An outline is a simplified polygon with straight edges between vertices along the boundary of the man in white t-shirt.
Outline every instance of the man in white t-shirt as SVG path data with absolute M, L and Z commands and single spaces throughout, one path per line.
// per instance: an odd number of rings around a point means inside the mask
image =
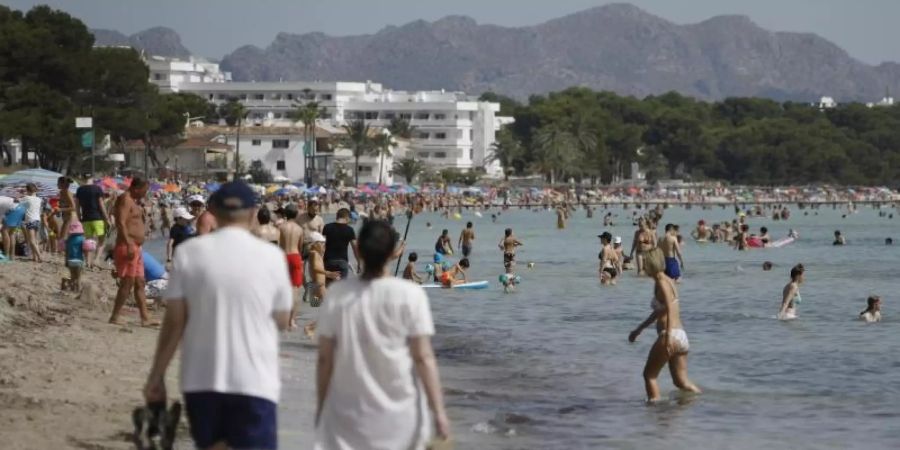
M 199 449 L 275 449 L 277 445 L 277 404 L 280 396 L 279 353 L 279 331 L 287 328 L 292 299 L 285 258 L 279 249 L 253 236 L 249 230 L 256 201 L 254 192 L 243 182 L 231 182 L 223 185 L 208 201 L 219 227 L 215 232 L 186 241 L 179 248 L 166 292 L 167 310 L 145 394 L 148 403 L 166 401 L 165 372 L 178 346 L 182 341 L 181 384 L 193 439 Z

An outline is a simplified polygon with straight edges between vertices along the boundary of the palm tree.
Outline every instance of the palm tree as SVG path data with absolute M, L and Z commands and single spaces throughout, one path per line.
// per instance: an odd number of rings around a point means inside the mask
M 236 98 L 233 97 L 228 99 L 227 103 L 223 104 L 220 108 L 219 114 L 224 118 L 229 126 L 237 126 L 236 144 L 235 153 L 235 178 L 240 177 L 240 135 L 242 124 L 248 113 L 246 107 Z
M 539 170 L 550 176 L 551 185 L 563 175 L 573 169 L 577 155 L 577 141 L 571 133 L 556 125 L 547 125 L 540 128 L 537 132 L 534 143 L 538 158 L 536 165 Z
M 411 139 L 415 131 L 416 127 L 410 125 L 410 121 L 406 119 L 400 118 L 393 118 L 390 122 L 388 129 L 392 135 L 405 139 Z
M 510 172 L 514 169 L 514 162 L 521 157 L 523 148 L 520 143 L 509 129 L 504 127 L 498 134 L 496 140 L 491 146 L 492 150 L 486 159 L 486 163 L 498 162 L 503 170 L 504 176 L 504 180 L 508 181 Z
M 354 171 L 355 181 L 355 185 L 359 186 L 359 160 L 361 156 L 370 152 L 372 148 L 372 139 L 370 135 L 370 126 L 366 124 L 364 119 L 360 118 L 343 125 L 346 135 L 343 140 L 345 145 L 352 150 L 355 161 L 355 167 Z
M 401 176 L 405 179 L 407 184 L 411 184 L 415 178 L 417 176 L 425 171 L 426 167 L 424 163 L 413 157 L 407 157 L 395 161 L 393 165 L 393 174 Z
M 311 102 L 303 104 L 296 104 L 296 109 L 288 114 L 292 120 L 303 122 L 305 144 L 304 151 L 306 174 L 305 176 L 307 185 L 311 184 L 311 174 L 314 169 L 315 143 L 315 136 L 316 120 L 325 114 L 325 108 L 319 108 L 318 102 Z
M 386 156 L 392 156 L 392 149 L 397 147 L 397 144 L 394 140 L 391 135 L 387 133 L 376 135 L 373 141 L 373 153 L 379 156 L 380 160 L 379 173 L 379 185 L 383 183 L 384 160 Z

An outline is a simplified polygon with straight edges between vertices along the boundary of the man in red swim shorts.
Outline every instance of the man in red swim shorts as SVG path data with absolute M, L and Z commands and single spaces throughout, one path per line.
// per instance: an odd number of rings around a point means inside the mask
M 132 178 L 128 193 L 117 198 L 114 210 L 116 222 L 118 227 L 117 240 L 113 254 L 116 271 L 121 281 L 109 323 L 119 325 L 126 323 L 120 317 L 121 310 L 129 296 L 134 293 L 135 300 L 139 309 L 142 326 L 149 327 L 160 325 L 158 321 L 152 320 L 147 309 L 145 291 L 144 267 L 141 247 L 144 241 L 145 233 L 144 210 L 140 203 L 148 192 L 149 184 L 144 177 L 137 175 Z
M 304 270 L 302 257 L 300 252 L 303 246 L 304 231 L 300 225 L 295 220 L 298 214 L 298 208 L 294 205 L 287 205 L 283 211 L 284 216 L 286 220 L 280 227 L 280 246 L 285 253 L 287 261 L 288 269 L 293 289 L 293 305 L 290 316 L 290 321 L 289 330 L 293 330 L 296 326 L 296 316 L 298 312 L 301 295 L 304 279 Z

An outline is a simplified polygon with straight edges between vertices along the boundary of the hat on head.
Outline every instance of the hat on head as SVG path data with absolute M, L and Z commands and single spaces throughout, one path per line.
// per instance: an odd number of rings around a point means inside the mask
M 326 242 L 326 239 L 321 233 L 317 232 L 313 232 L 309 234 L 309 239 L 312 244 L 319 243 L 319 242 L 323 243 Z
M 606 239 L 607 240 L 612 241 L 613 237 L 612 236 L 609 232 L 605 232 L 599 235 L 598 234 L 598 238 Z
M 204 197 L 201 195 L 196 195 L 196 194 L 188 197 L 188 204 L 199 202 L 204 204 L 206 203 Z
M 195 216 L 194 216 L 188 212 L 186 208 L 183 207 L 179 207 L 174 210 L 173 215 L 174 218 L 178 219 L 193 220 Z
M 613 243 L 616 244 L 621 244 L 622 242 L 622 238 L 620 236 L 616 236 L 613 240 Z
M 209 199 L 209 205 L 216 209 L 234 211 L 248 209 L 254 207 L 257 203 L 256 195 L 250 187 L 246 183 L 239 181 L 234 181 L 223 184 Z

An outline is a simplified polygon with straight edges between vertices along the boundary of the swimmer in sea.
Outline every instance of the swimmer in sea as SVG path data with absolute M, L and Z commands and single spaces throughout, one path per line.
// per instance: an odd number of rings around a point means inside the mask
M 710 229 L 706 225 L 705 220 L 700 220 L 696 228 L 692 234 L 692 237 L 699 242 L 706 242 L 710 240 Z
M 804 268 L 802 264 L 798 264 L 792 268 L 790 273 L 791 281 L 783 288 L 783 295 L 782 304 L 777 317 L 780 320 L 789 320 L 796 319 L 796 307 L 802 300 L 799 290 L 804 280 Z
M 469 267 L 469 262 L 468 258 L 464 258 L 448 270 L 441 273 L 441 283 L 444 288 L 449 288 L 455 285 L 463 284 L 468 282 L 466 271 Z M 458 279 L 461 274 L 462 279 Z
M 768 229 L 766 227 L 762 227 L 761 226 L 759 239 L 763 243 L 764 247 L 769 245 L 771 239 L 768 233 Z
M 463 257 L 468 258 L 471 254 L 473 242 L 475 239 L 475 235 L 473 226 L 473 222 L 468 222 L 465 229 L 463 229 L 460 235 L 458 242 L 458 247 L 461 248 L 462 253 Z
M 661 397 L 657 379 L 659 374 L 665 365 L 669 364 L 673 382 L 682 391 L 700 393 L 700 389 L 689 380 L 688 375 L 687 358 L 690 346 L 687 336 L 680 318 L 680 307 L 677 290 L 674 281 L 666 275 L 664 271 L 666 265 L 662 249 L 654 249 L 644 254 L 644 269 L 655 282 L 654 295 L 651 305 L 653 311 L 648 318 L 629 334 L 629 342 L 634 342 L 644 329 L 655 323 L 657 328 L 658 336 L 649 353 L 643 372 L 648 402 L 658 401 Z
M 498 245 L 499 248 L 503 251 L 504 265 L 507 274 L 513 273 L 515 268 L 516 248 L 523 245 L 513 234 L 513 230 L 511 228 L 507 228 L 504 233 L 505 235 Z
M 557 218 L 557 229 L 564 229 L 566 226 L 566 219 L 567 213 L 563 206 L 559 206 L 556 208 Z
M 416 271 L 415 264 L 417 262 L 418 256 L 416 252 L 411 252 L 408 257 L 408 263 L 404 270 L 402 278 L 408 280 L 412 281 L 419 284 L 423 284 L 423 279 L 418 275 Z
M 867 300 L 867 309 L 859 314 L 860 319 L 868 323 L 881 322 L 881 301 L 880 297 L 876 296 L 870 296 Z
M 769 261 L 765 261 L 762 266 L 763 271 L 771 271 L 771 270 L 773 267 L 773 263 Z
M 649 228 L 647 219 L 642 218 L 638 220 L 638 228 L 635 232 L 633 243 L 629 256 L 635 261 L 636 269 L 636 275 L 639 276 L 643 274 L 642 258 L 642 254 L 650 250 L 655 247 L 656 240 Z
M 599 275 L 602 285 L 615 285 L 619 271 L 618 254 L 611 244 L 613 237 L 609 232 L 605 232 L 598 236 L 601 241 L 601 249 L 599 255 L 600 262 Z
M 677 238 L 677 230 L 675 224 L 667 224 L 665 227 L 665 234 L 660 240 L 658 245 L 661 249 L 665 257 L 665 272 L 668 277 L 677 282 L 681 277 L 681 273 L 684 269 L 683 257 L 681 253 L 680 245 Z
M 836 230 L 834 233 L 835 240 L 834 238 L 833 245 L 836 246 L 840 246 L 845 245 L 845 240 L 840 230 Z
M 885 239 L 885 245 L 893 245 L 893 239 L 889 237 Z

